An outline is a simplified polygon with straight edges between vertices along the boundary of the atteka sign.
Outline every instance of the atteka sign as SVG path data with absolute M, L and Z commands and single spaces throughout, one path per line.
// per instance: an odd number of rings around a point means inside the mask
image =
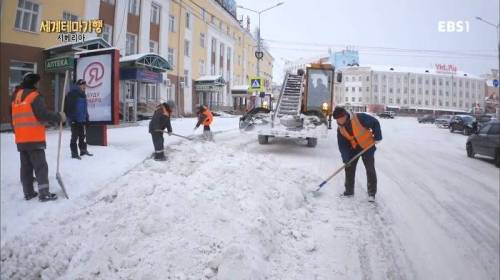
M 436 72 L 439 73 L 455 74 L 457 71 L 457 66 L 449 64 L 435 64 Z

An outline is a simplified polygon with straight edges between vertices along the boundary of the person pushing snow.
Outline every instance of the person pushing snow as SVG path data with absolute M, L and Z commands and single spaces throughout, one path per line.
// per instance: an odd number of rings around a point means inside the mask
M 165 103 L 160 104 L 155 111 L 151 120 L 149 124 L 149 133 L 151 134 L 154 147 L 155 150 L 154 155 L 154 160 L 161 161 L 165 161 L 166 159 L 164 152 L 164 139 L 163 134 L 166 127 L 169 136 L 172 134 L 172 128 L 170 120 L 172 113 L 175 108 L 175 101 L 170 100 Z
M 359 153 L 365 149 L 371 146 L 362 156 L 363 163 L 364 163 L 367 175 L 367 184 L 369 201 L 374 202 L 377 189 L 377 181 L 374 156 L 376 148 L 374 144 L 379 143 L 382 139 L 382 135 L 380 125 L 377 119 L 365 113 L 348 113 L 343 107 L 336 107 L 332 114 L 338 125 L 337 136 L 339 149 L 344 163 L 347 163 Z M 356 168 L 358 158 L 345 168 L 345 189 L 344 196 L 354 196 L 354 187 Z
M 204 139 L 209 141 L 213 141 L 213 135 L 210 129 L 210 126 L 213 121 L 213 115 L 211 111 L 205 106 L 200 104 L 199 108 L 197 115 L 198 113 L 198 121 L 194 129 L 196 130 L 202 123 L 204 127 L 203 132 Z

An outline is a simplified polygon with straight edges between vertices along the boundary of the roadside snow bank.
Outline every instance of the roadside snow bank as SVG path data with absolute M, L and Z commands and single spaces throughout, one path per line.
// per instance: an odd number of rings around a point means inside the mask
M 254 155 L 224 144 L 191 142 L 170 146 L 167 163 L 149 160 L 101 189 L 84 197 L 87 203 L 81 203 L 57 217 L 51 216 L 37 222 L 27 231 L 6 242 L 1 251 L 2 279 L 28 279 L 40 277 L 44 279 L 114 279 L 118 278 L 137 279 L 201 279 L 205 278 L 228 279 L 266 279 L 274 268 L 270 260 L 275 252 L 284 251 L 291 241 L 304 251 L 313 251 L 315 246 L 307 225 L 311 209 L 307 203 L 305 186 L 319 180 L 290 168 L 275 169 L 280 165 L 267 155 Z

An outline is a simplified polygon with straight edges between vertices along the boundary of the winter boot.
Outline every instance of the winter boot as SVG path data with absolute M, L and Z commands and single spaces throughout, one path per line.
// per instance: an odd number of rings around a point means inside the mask
M 80 154 L 80 156 L 85 156 L 83 155 L 92 156 L 94 155 L 92 154 L 87 151 L 81 151 Z
M 167 160 L 165 155 L 163 151 L 159 152 L 155 152 L 154 156 L 154 160 L 159 161 L 165 161 Z
M 345 191 L 341 196 L 348 197 L 354 196 L 354 192 Z
M 79 155 L 75 154 L 74 155 L 73 153 L 72 158 L 75 159 L 81 160 L 81 157 Z
M 40 191 L 39 200 L 39 201 L 44 202 L 48 201 L 55 200 L 57 199 L 57 195 L 53 193 L 50 193 L 48 188 L 43 188 L 45 189 L 38 190 Z
M 375 195 L 369 195 L 368 198 L 368 202 L 375 202 Z
M 38 196 L 38 193 L 34 191 L 33 192 L 25 194 L 24 196 L 27 201 Z

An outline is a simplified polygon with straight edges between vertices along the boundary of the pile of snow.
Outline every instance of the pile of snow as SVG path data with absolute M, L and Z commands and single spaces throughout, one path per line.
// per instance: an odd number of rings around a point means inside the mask
M 309 209 L 305 199 L 307 193 L 303 186 L 320 179 L 302 175 L 289 168 L 276 170 L 277 163 L 270 156 L 259 156 L 237 151 L 234 147 L 212 143 L 190 143 L 184 142 L 168 147 L 168 162 L 157 162 L 149 159 L 139 166 L 101 188 L 80 198 L 84 200 L 67 212 L 44 217 L 2 247 L 2 279 L 27 279 L 41 277 L 45 279 L 78 279 L 89 275 L 101 279 L 123 278 L 152 279 L 159 275 L 174 277 L 178 279 L 195 279 L 216 277 L 220 279 L 265 279 L 271 270 L 269 259 L 275 250 L 279 250 L 288 242 L 298 242 L 305 252 L 314 251 L 314 242 L 304 229 Z M 284 176 L 267 176 L 271 170 Z

